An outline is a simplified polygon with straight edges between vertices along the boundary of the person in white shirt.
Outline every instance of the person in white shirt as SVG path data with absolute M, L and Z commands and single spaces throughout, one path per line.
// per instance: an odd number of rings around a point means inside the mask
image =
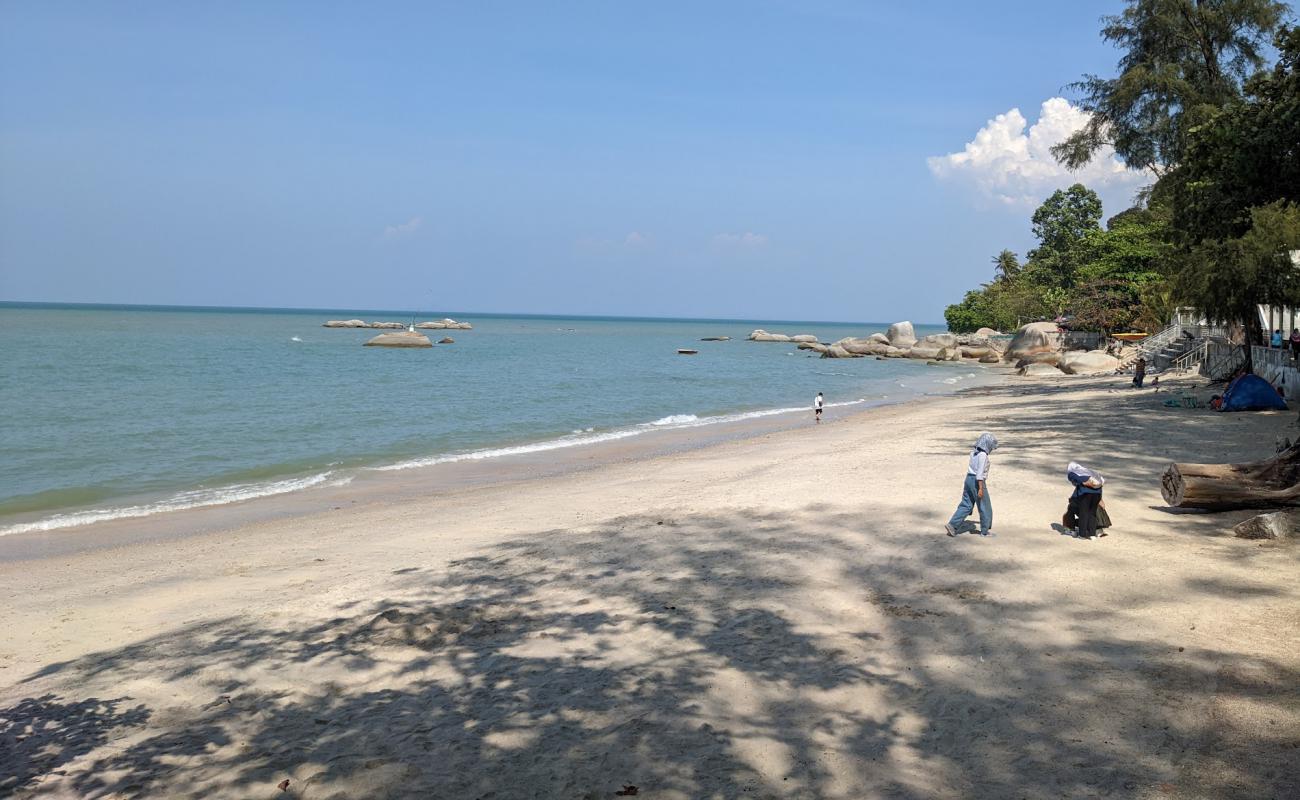
M 987 479 L 989 471 L 989 457 L 998 444 L 996 438 L 991 433 L 985 432 L 979 436 L 970 457 L 961 500 L 955 512 L 945 527 L 948 536 L 955 536 L 965 524 L 973 509 L 978 509 L 980 524 L 979 534 L 985 536 L 991 535 L 992 519 L 991 501 L 987 486 Z
M 824 400 L 822 392 L 818 392 L 814 402 L 815 421 L 819 423 L 823 412 Z

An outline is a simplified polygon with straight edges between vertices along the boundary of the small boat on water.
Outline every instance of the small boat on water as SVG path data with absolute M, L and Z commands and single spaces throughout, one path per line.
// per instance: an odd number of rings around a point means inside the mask
M 682 348 L 677 350 L 677 354 L 684 355 L 693 355 L 698 354 L 699 350 Z

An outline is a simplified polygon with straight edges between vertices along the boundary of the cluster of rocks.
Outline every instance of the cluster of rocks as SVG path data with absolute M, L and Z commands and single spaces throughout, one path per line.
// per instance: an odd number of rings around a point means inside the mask
M 331 320 L 323 323 L 323 327 L 332 328 L 356 328 L 402 330 L 408 328 L 406 324 L 398 322 L 368 322 L 358 319 L 350 320 Z M 473 328 L 469 322 L 459 322 L 452 319 L 445 319 L 437 321 L 429 321 L 417 323 L 413 326 L 418 329 L 458 329 L 469 330 Z
M 1120 367 L 1120 361 L 1105 351 L 1068 351 L 1064 349 L 1063 337 L 1057 325 L 1051 322 L 1037 322 L 1025 325 L 1019 328 L 1006 349 L 1005 359 L 1015 364 L 1019 375 L 1030 376 L 1086 375 L 1112 373 Z
M 886 333 L 874 333 L 867 337 L 848 337 L 829 344 L 814 341 L 801 343 L 798 348 L 820 353 L 823 358 L 856 358 L 870 356 L 894 358 L 911 358 L 932 361 L 949 361 L 974 360 L 983 363 L 999 363 L 1002 359 L 1003 341 L 991 337 L 1001 335 L 992 329 L 982 328 L 974 334 L 933 334 L 918 339 L 911 323 L 906 321 L 892 324 Z
M 933 334 L 918 338 L 911 323 L 905 321 L 892 324 L 886 333 L 874 333 L 866 337 L 849 337 L 826 344 L 809 335 L 789 336 L 756 329 L 749 338 L 753 341 L 796 342 L 799 349 L 820 353 L 823 358 L 857 358 L 871 356 L 883 358 L 908 358 L 942 362 L 975 361 L 984 364 L 1012 363 L 1021 375 L 1035 376 L 1069 374 L 1084 375 L 1115 372 L 1120 361 L 1105 351 L 1065 351 L 1062 333 L 1054 322 L 1030 323 L 1019 328 L 1009 341 L 998 331 L 984 327 L 972 334 Z

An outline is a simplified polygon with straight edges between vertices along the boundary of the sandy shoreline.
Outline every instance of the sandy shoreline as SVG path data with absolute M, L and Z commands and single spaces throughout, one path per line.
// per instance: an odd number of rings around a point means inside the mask
M 23 797 L 608 797 L 630 784 L 644 797 L 1288 797 L 1300 792 L 1300 552 L 1290 545 L 1234 540 L 1227 529 L 1246 514 L 1174 515 L 1161 509 L 1157 475 L 1167 460 L 1219 461 L 1260 457 L 1297 430 L 1290 414 L 1221 414 L 1161 407 L 1157 395 L 1122 390 L 1122 378 L 1009 383 L 915 406 L 886 407 L 829 423 L 581 471 L 250 524 L 234 530 L 0 563 L 6 602 L 0 614 L 0 793 Z M 969 444 L 983 427 L 1002 439 L 990 480 L 998 537 L 943 537 L 940 526 L 955 504 Z M 1105 472 L 1114 535 L 1088 543 L 1053 533 L 1067 494 L 1063 465 L 1073 457 Z
M 10 532 L 0 526 L 0 562 L 61 557 L 74 553 L 152 542 L 170 541 L 262 523 L 288 520 L 329 510 L 342 510 L 357 505 L 402 503 L 456 492 L 563 475 L 684 452 L 736 440 L 801 428 L 810 420 L 810 410 L 766 409 L 706 418 L 697 423 L 659 428 L 641 425 L 596 434 L 598 441 L 480 459 L 458 459 L 407 469 L 394 469 L 392 465 L 345 470 L 318 486 L 244 500 L 125 517 L 45 530 Z M 901 404 L 913 410 L 947 394 L 905 394 L 899 399 L 873 397 L 829 404 L 825 422 Z M 1000 380 L 1008 370 L 966 365 L 963 372 L 975 371 L 976 387 Z M 167 495 L 123 500 L 108 506 L 117 507 L 165 502 Z M 29 515 L 30 519 L 16 518 L 7 522 L 27 523 L 42 519 L 41 515 Z M 551 444 L 557 439 L 519 445 L 519 449 Z M 950 366 L 927 367 L 917 363 L 917 370 L 953 370 Z M 84 516 L 84 512 L 69 512 L 69 516 Z M 292 480 L 307 476 L 286 476 Z

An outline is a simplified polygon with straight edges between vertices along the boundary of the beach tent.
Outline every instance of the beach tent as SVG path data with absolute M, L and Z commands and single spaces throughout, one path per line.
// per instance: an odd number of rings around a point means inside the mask
M 1229 385 L 1222 398 L 1221 411 L 1287 410 L 1287 403 L 1265 379 L 1253 374 L 1248 374 L 1239 378 Z

